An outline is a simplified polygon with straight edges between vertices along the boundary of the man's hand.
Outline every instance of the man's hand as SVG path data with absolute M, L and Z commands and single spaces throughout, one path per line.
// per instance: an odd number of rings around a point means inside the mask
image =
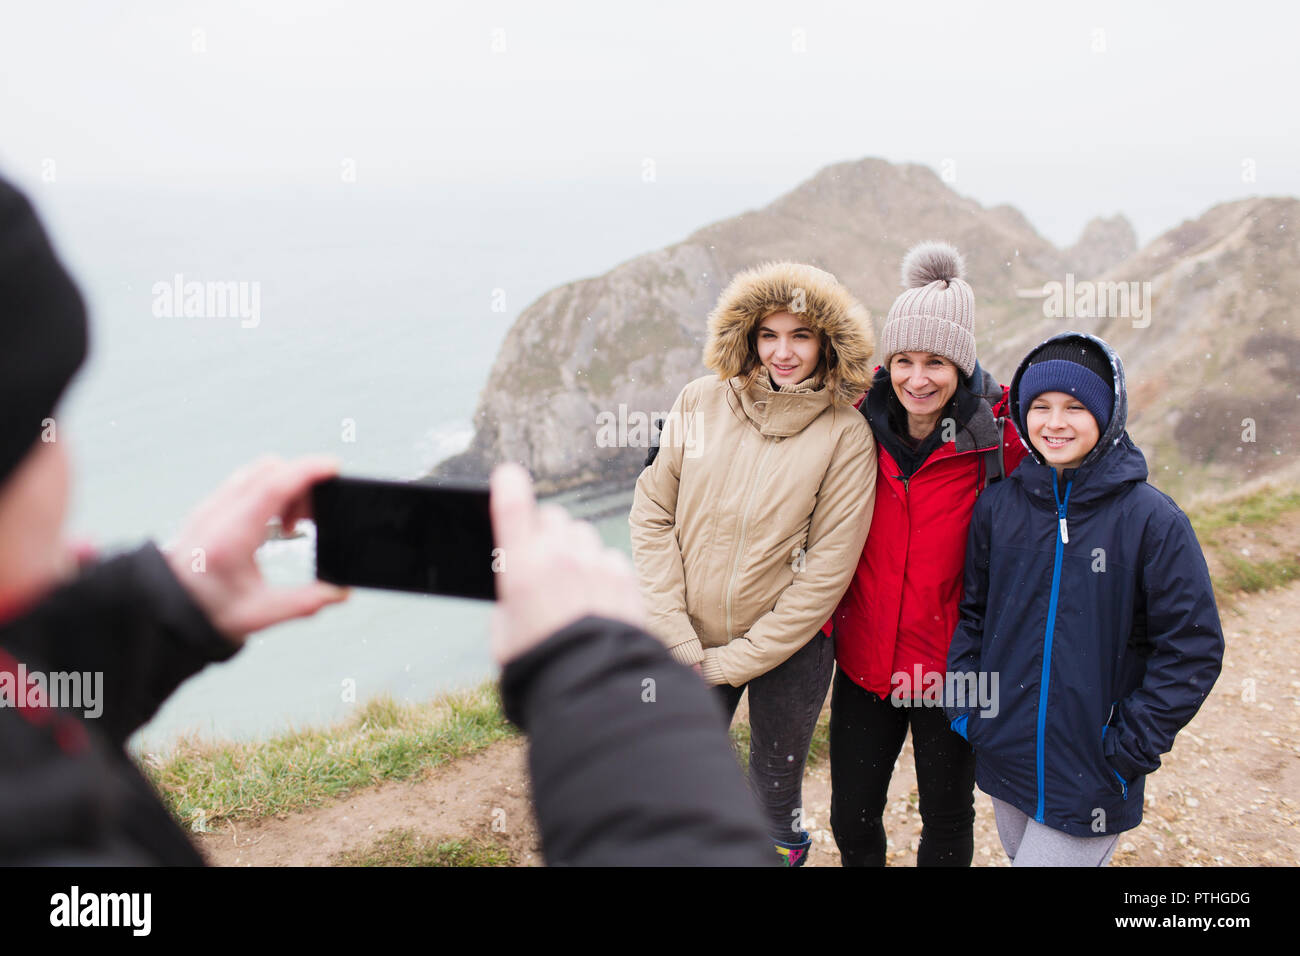
M 291 533 L 298 519 L 310 517 L 310 487 L 338 473 L 338 461 L 328 457 L 306 457 L 287 462 L 268 456 L 242 468 L 191 513 L 177 539 L 168 550 L 167 559 L 175 575 L 207 615 L 214 627 L 235 642 L 240 644 L 248 634 L 288 619 L 312 615 L 323 606 L 345 600 L 348 590 L 320 581 L 302 587 L 273 589 L 264 582 L 253 555 L 265 539 L 269 520 L 278 515 L 285 533 Z
M 591 524 L 574 521 L 557 505 L 537 507 L 529 476 L 519 465 L 505 464 L 493 470 L 490 489 L 491 516 L 501 564 L 497 582 L 498 605 L 493 611 L 491 644 L 494 657 L 502 667 L 565 626 L 585 616 L 596 615 L 626 621 L 644 629 L 645 616 L 636 576 L 626 554 L 604 546 Z

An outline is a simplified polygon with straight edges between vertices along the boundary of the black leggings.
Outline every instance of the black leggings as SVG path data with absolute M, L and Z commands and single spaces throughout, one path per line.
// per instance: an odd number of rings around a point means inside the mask
M 886 861 L 886 835 L 882 819 L 894 764 L 902 749 L 910 725 L 912 731 L 922 830 L 917 857 L 918 866 L 969 866 L 973 856 L 974 791 L 975 753 L 961 736 L 951 730 L 941 706 L 899 707 L 856 684 L 837 667 L 834 678 L 830 725 L 831 825 L 844 866 L 884 866 Z
M 834 668 L 834 646 L 831 638 L 819 632 L 788 660 L 741 686 L 720 685 L 715 687 L 729 724 L 745 687 L 749 690 L 750 755 L 749 781 L 760 808 L 765 814 L 773 840 L 798 844 L 803 827 L 802 783 L 809 746 Z

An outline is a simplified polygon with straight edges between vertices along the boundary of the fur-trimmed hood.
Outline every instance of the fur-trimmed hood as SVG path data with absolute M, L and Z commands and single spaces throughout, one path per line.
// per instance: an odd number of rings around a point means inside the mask
M 704 365 L 725 380 L 748 374 L 759 363 L 753 337 L 758 323 L 769 315 L 782 311 L 806 317 L 809 325 L 830 343 L 828 367 L 818 371 L 819 379 L 833 389 L 835 399 L 850 404 L 871 384 L 872 372 L 870 361 L 876 344 L 869 313 L 845 287 L 829 273 L 809 265 L 790 262 L 769 262 L 737 274 L 723 292 L 709 318 L 708 338 L 703 353 Z

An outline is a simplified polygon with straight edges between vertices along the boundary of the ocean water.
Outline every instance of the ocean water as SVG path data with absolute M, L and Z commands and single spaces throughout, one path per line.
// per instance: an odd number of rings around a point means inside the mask
M 410 479 L 469 443 L 472 413 L 498 347 L 518 313 L 549 287 L 602 271 L 780 191 L 741 186 L 647 190 L 636 184 L 587 189 L 474 190 L 427 187 L 404 192 L 329 190 L 313 193 L 276 188 L 52 187 L 31 192 L 91 307 L 92 357 L 55 416 L 77 470 L 70 530 L 109 551 L 172 536 L 187 512 L 236 468 L 261 454 L 332 453 L 342 460 L 344 474 Z M 210 738 L 249 738 L 344 717 L 356 705 L 344 700 L 344 682 L 354 682 L 358 702 L 382 693 L 411 701 L 477 682 L 494 673 L 486 641 L 489 604 L 357 589 L 348 603 L 253 636 L 241 654 L 188 680 L 132 742 L 138 749 L 163 750 L 181 733 Z M 154 286 L 172 284 L 178 274 L 184 281 L 245 283 L 257 292 L 258 311 L 186 317 L 165 312 Z M 308 538 L 267 544 L 258 560 L 272 582 L 307 581 L 312 576 L 313 542 Z M 609 544 L 629 548 L 625 512 L 596 522 Z

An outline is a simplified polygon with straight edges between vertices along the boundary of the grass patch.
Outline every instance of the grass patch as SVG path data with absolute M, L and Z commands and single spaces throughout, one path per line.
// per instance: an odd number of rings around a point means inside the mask
M 1229 529 L 1270 530 L 1280 521 L 1300 511 L 1300 491 L 1266 486 L 1249 493 L 1202 504 L 1187 512 L 1199 540 L 1208 557 L 1212 554 L 1218 567 L 1212 570 L 1216 597 L 1221 609 L 1232 607 L 1239 596 L 1284 586 L 1300 579 L 1300 555 L 1283 553 L 1280 557 L 1247 558 L 1224 540 L 1221 532 Z M 1271 535 L 1264 533 L 1263 540 L 1269 545 L 1273 544 Z
M 392 829 L 369 846 L 336 854 L 331 858 L 331 865 L 358 867 L 506 867 L 516 865 L 507 847 L 482 838 L 463 839 L 436 843 L 411 829 Z
M 487 682 L 472 690 L 449 695 L 425 704 L 407 706 L 384 696 L 368 702 L 350 719 L 334 726 L 288 733 L 265 741 L 208 743 L 182 739 L 165 758 L 145 757 L 142 768 L 180 824 L 204 832 L 226 821 L 256 818 L 304 810 L 355 789 L 391 780 L 412 779 L 432 768 L 518 734 L 504 718 L 494 682 Z
M 1250 527 L 1270 524 L 1283 515 L 1300 509 L 1300 491 L 1285 491 L 1267 487 L 1243 496 L 1204 504 L 1187 513 L 1199 538 L 1203 539 L 1210 533 L 1228 527 Z
M 1224 590 L 1231 593 L 1253 593 L 1279 587 L 1300 579 L 1300 560 L 1289 558 L 1278 560 L 1250 561 L 1233 554 L 1220 554 L 1226 570 L 1220 583 Z

